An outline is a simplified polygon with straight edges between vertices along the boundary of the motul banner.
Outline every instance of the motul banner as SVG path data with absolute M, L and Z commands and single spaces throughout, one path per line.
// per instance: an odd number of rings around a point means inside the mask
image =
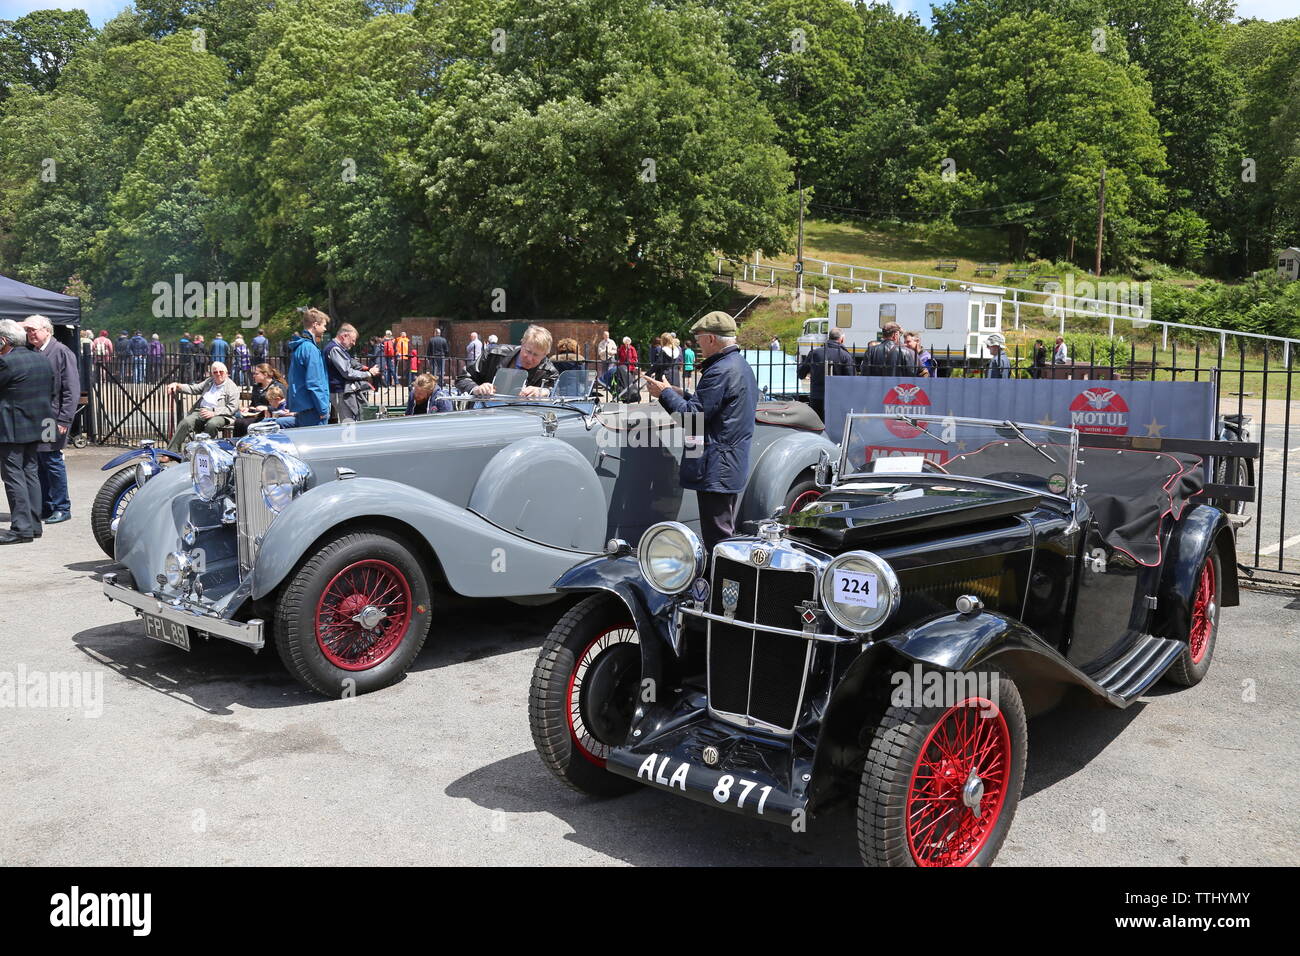
M 906 415 L 949 416 L 1077 428 L 1086 444 L 1086 433 L 1122 436 L 1204 439 L 1216 438 L 1213 382 L 1194 382 L 1122 381 L 866 377 L 828 376 L 825 385 L 826 428 L 828 437 L 838 442 L 842 436 L 845 417 L 849 412 Z

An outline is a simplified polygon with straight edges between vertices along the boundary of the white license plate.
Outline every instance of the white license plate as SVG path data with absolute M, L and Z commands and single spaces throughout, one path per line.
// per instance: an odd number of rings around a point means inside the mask
M 189 652 L 190 644 L 189 629 L 183 624 L 154 615 L 142 612 L 146 636 L 183 649 Z

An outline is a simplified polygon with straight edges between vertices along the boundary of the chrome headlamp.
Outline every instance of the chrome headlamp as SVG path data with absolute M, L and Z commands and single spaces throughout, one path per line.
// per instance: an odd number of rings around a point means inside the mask
M 642 574 L 650 585 L 662 594 L 679 594 L 688 589 L 703 571 L 705 557 L 701 541 L 689 528 L 678 522 L 669 521 L 651 526 L 643 535 L 638 545 L 638 563 Z
M 144 483 L 161 471 L 161 467 L 152 461 L 146 459 L 138 462 L 135 469 L 135 479 L 137 488 L 142 487 Z
M 822 605 L 837 625 L 853 633 L 865 634 L 882 626 L 898 606 L 900 599 L 900 586 L 895 572 L 882 558 L 868 551 L 851 551 L 838 556 L 826 568 L 821 577 L 820 594 Z
M 278 451 L 264 456 L 261 474 L 261 488 L 264 501 L 271 511 L 278 514 L 290 503 L 295 496 L 305 489 L 307 481 L 311 474 L 310 468 L 298 458 Z
M 168 554 L 165 559 L 163 577 L 167 586 L 173 589 L 178 589 L 193 569 L 193 565 L 189 556 L 183 552 L 176 551 Z
M 233 454 L 211 441 L 197 441 L 190 446 L 191 477 L 195 494 L 205 501 L 212 501 L 225 492 L 230 482 L 234 460 Z

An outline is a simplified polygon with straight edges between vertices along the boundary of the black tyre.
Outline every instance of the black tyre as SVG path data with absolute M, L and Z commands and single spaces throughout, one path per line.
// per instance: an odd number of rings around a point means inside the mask
M 1173 683 L 1185 687 L 1193 686 L 1203 679 L 1210 667 L 1216 642 L 1220 608 L 1222 571 L 1218 550 L 1212 546 L 1198 573 L 1196 589 L 1193 593 L 1186 639 L 1188 646 L 1163 675 Z
M 391 685 L 403 677 L 424 644 L 430 625 L 431 594 L 425 573 L 406 541 L 386 533 L 355 531 L 330 539 L 302 562 L 279 592 L 274 625 L 276 651 L 287 669 L 304 684 L 324 696 L 337 697 L 365 694 Z
M 636 789 L 638 784 L 605 770 L 605 759 L 611 748 L 624 743 L 635 710 L 641 675 L 641 652 L 635 624 L 623 602 L 605 595 L 594 595 L 579 602 L 557 622 L 541 648 L 532 676 L 529 700 L 529 722 L 535 746 L 545 765 L 566 785 L 583 794 L 605 797 L 620 795 Z
M 97 543 L 109 558 L 115 558 L 113 521 L 119 517 L 137 490 L 134 463 L 110 475 L 102 485 L 91 506 L 90 518 L 92 533 Z
M 790 488 L 784 502 L 784 514 L 794 514 L 822 496 L 823 492 L 817 485 L 811 476 L 801 476 Z
M 1025 709 L 1013 680 L 994 668 L 959 676 L 977 681 L 945 684 L 955 688 L 981 688 L 975 693 L 963 691 L 952 696 L 953 706 L 904 706 L 894 701 L 873 731 L 861 778 L 857 807 L 858 842 L 862 861 L 869 866 L 988 866 L 996 856 L 1010 828 L 1022 790 L 1027 746 Z

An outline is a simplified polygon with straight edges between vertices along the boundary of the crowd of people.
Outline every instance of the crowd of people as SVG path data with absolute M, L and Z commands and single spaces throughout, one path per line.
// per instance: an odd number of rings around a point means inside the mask
M 112 369 L 120 382 L 136 384 L 160 382 L 171 373 L 167 368 L 167 347 L 156 332 L 147 337 L 137 328 L 133 334 L 119 332 L 115 341 L 108 331 L 101 329 L 96 336 L 89 329 L 81 332 L 82 348 L 88 348 L 96 365 Z M 247 342 L 241 332 L 229 341 L 218 331 L 209 342 L 200 334 L 182 333 L 175 350 L 179 357 L 179 378 L 188 381 L 215 362 L 224 365 L 235 385 L 242 387 L 252 384 L 252 368 L 269 360 L 270 344 L 266 336 L 260 331 Z

